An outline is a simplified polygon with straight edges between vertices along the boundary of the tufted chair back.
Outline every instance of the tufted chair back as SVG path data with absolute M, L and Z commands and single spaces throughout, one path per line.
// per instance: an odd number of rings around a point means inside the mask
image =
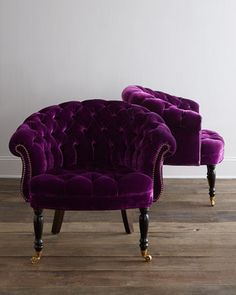
M 154 158 L 158 148 L 165 148 L 172 154 L 175 148 L 175 141 L 168 128 L 161 117 L 153 113 L 148 115 L 148 110 L 139 106 L 133 106 L 127 103 L 119 101 L 108 101 L 97 99 L 80 102 L 76 100 L 45 108 L 38 112 L 33 114 L 25 120 L 12 137 L 9 146 L 12 153 L 25 159 L 30 164 L 25 163 L 24 167 L 28 172 L 24 170 L 25 178 L 44 173 L 49 170 L 60 168 L 67 169 L 84 168 L 88 169 L 99 168 L 116 168 L 122 166 L 131 168 L 137 170 L 141 170 L 151 176 Z M 29 195 L 27 191 L 23 194 Z M 27 190 L 27 186 L 23 188 Z
M 156 91 L 149 88 L 147 88 L 140 86 L 128 86 L 130 87 L 123 91 L 124 96 L 128 95 L 134 92 L 138 92 L 139 93 L 139 97 L 142 97 L 142 93 L 146 99 L 151 98 L 149 99 L 155 98 L 155 102 L 160 105 L 160 109 L 162 109 L 162 112 L 171 107 L 177 107 L 178 109 L 187 110 L 191 110 L 197 112 L 199 112 L 199 106 L 196 102 L 189 99 L 179 97 L 168 94 L 160 91 Z
M 125 88 L 122 93 L 123 100 L 127 102 L 145 107 L 151 111 L 157 113 L 162 117 L 176 139 L 177 147 L 176 153 L 172 156 L 166 159 L 165 164 L 176 165 L 200 165 L 201 143 L 201 117 L 199 113 L 199 106 L 196 102 L 189 99 L 173 96 L 169 94 L 153 90 L 139 86 L 132 85 Z

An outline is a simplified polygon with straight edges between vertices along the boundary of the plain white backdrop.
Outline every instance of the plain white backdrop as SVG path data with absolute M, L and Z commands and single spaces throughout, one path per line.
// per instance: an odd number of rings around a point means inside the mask
M 9 154 L 8 147 L 9 138 L 16 128 L 27 116 L 43 107 L 69 100 L 95 98 L 120 99 L 122 89 L 129 84 L 138 84 L 195 100 L 199 103 L 203 120 L 202 127 L 218 131 L 226 141 L 225 160 L 217 169 L 219 177 L 236 177 L 236 16 L 236 0 L 0 0 L 0 176 L 17 177 L 21 172 L 21 162 Z M 166 177 L 205 177 L 205 167 L 175 167 L 169 166 L 164 169 Z

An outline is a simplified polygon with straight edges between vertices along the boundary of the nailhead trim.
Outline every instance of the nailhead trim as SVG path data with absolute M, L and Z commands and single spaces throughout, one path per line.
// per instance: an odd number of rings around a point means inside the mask
M 163 191 L 164 186 L 163 183 L 162 170 L 164 159 L 165 154 L 170 150 L 170 145 L 168 144 L 165 144 L 161 145 L 156 154 L 154 158 L 153 176 L 153 180 L 155 184 L 155 172 L 156 163 L 158 159 L 160 153 L 163 147 L 167 147 L 167 149 L 162 153 L 160 161 L 160 169 L 159 174 L 161 185 L 161 189 L 159 195 L 153 198 L 155 202 L 158 198 L 159 198 Z M 154 189 L 153 190 L 154 192 Z
M 28 197 L 24 195 L 23 189 L 23 185 L 24 185 L 27 174 L 27 170 L 29 170 L 28 172 L 28 176 L 31 180 L 32 176 L 32 164 L 29 153 L 25 146 L 19 144 L 15 147 L 15 151 L 20 155 L 22 162 L 23 167 L 22 171 L 22 175 L 20 187 L 20 191 L 23 198 L 27 201 L 28 201 Z M 25 159 L 25 155 L 20 151 L 21 147 L 23 149 L 26 155 L 26 161 Z M 28 169 L 27 168 L 27 163 L 29 168 L 30 169 Z

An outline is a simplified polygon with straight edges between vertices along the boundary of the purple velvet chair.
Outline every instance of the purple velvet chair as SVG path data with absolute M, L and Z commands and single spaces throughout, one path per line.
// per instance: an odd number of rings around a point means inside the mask
M 80 102 L 74 101 L 64 103 L 45 108 L 27 118 L 18 128 L 10 140 L 9 147 L 11 152 L 22 159 L 23 169 L 21 184 L 21 191 L 25 201 L 29 202 L 34 211 L 34 222 L 35 240 L 34 247 L 36 252 L 32 259 L 32 264 L 40 261 L 43 245 L 42 237 L 43 225 L 43 209 L 54 209 L 57 222 L 52 232 L 59 233 L 63 216 L 65 210 L 121 210 L 124 222 L 126 218 L 126 209 L 135 208 L 140 208 L 140 247 L 142 255 L 148 262 L 151 258 L 147 251 L 148 245 L 148 211 L 153 202 L 157 200 L 162 190 L 162 165 L 164 157 L 172 154 L 175 150 L 175 139 L 161 117 L 140 106 L 134 106 L 121 101 L 107 101 L 98 99 Z
M 211 206 L 215 206 L 215 166 L 223 160 L 224 154 L 224 142 L 222 137 L 214 131 L 206 130 L 201 130 L 201 116 L 199 113 L 199 105 L 195 102 L 189 99 L 174 96 L 158 91 L 153 90 L 139 86 L 128 86 L 123 90 L 122 95 L 123 100 L 130 103 L 146 107 L 147 109 L 160 115 L 168 126 L 176 140 L 177 148 L 175 154 L 165 160 L 164 164 L 173 165 L 207 165 L 207 175 L 209 186 L 209 191 Z

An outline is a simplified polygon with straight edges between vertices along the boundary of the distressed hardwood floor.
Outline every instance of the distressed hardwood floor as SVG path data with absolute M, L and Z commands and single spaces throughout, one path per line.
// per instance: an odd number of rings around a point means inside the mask
M 66 212 L 62 232 L 56 236 L 50 234 L 53 211 L 45 210 L 44 245 L 43 259 L 39 265 L 31 265 L 29 260 L 33 250 L 33 242 L 32 209 L 19 196 L 19 181 L 12 179 L 0 179 L 0 295 L 8 295 L 31 294 L 35 295 L 94 294 L 120 295 L 127 294 L 142 295 L 196 294 L 236 295 L 236 180 L 217 180 L 217 203 L 214 208 L 210 208 L 207 192 L 207 182 L 203 180 L 165 180 L 165 190 L 159 202 L 151 207 L 149 236 L 150 250 L 154 260 L 150 263 L 145 263 L 141 257 L 139 251 L 138 211 L 134 210 L 134 224 L 135 232 L 130 235 L 125 235 L 119 211 L 97 212 Z

